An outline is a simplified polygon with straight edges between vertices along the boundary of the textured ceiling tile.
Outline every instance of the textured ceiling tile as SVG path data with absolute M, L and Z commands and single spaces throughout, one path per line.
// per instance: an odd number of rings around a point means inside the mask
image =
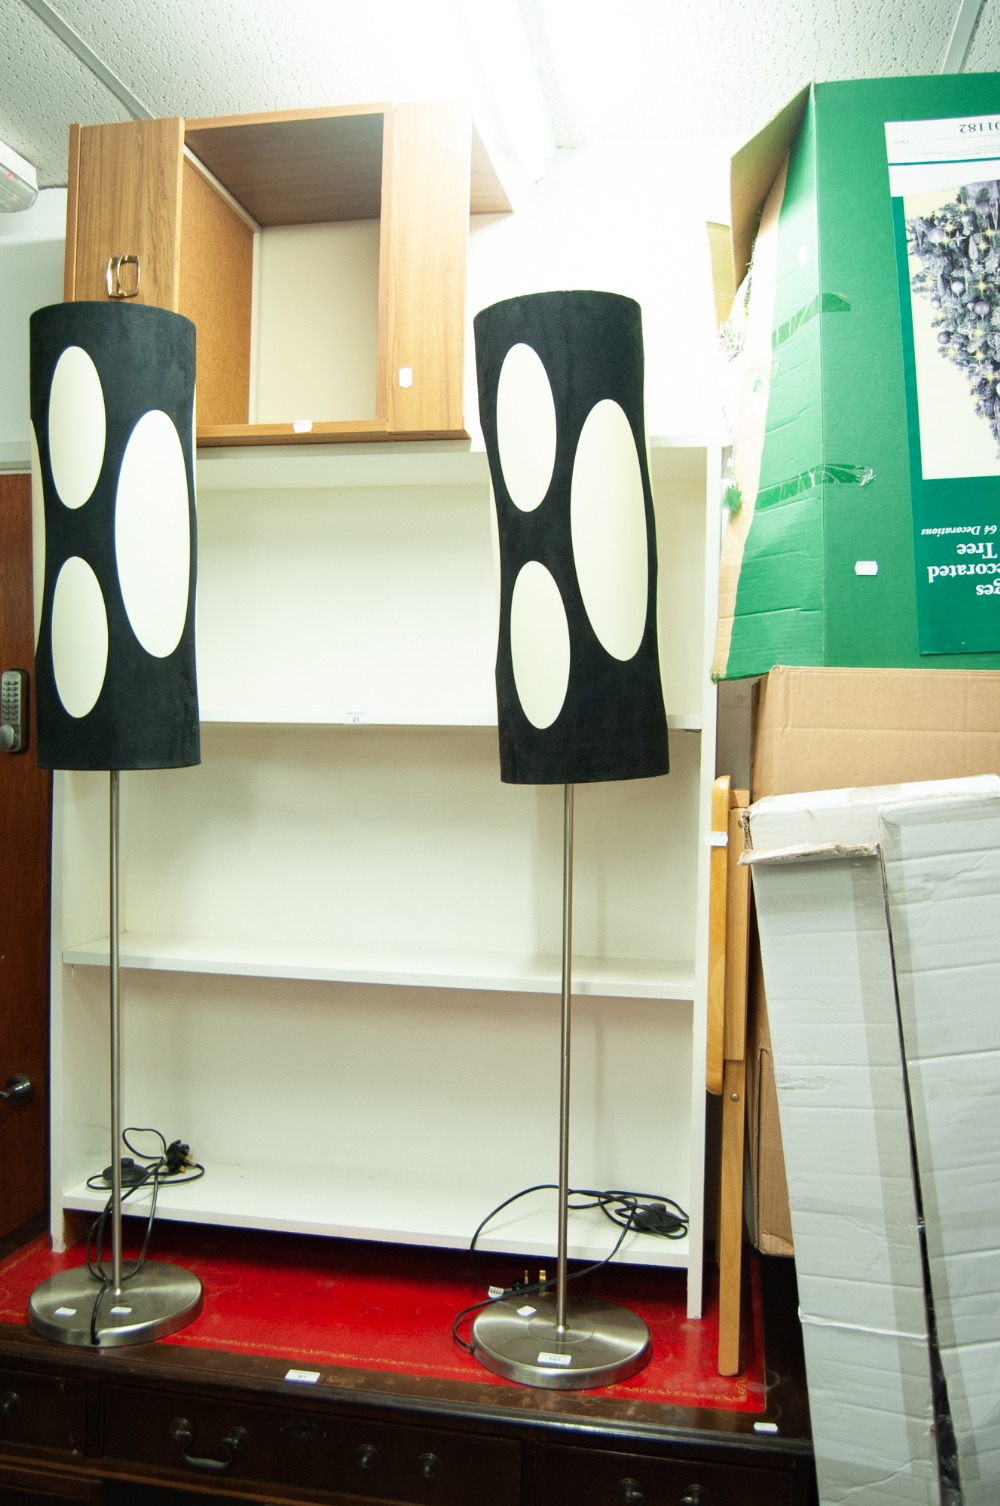
M 97 54 L 110 61 L 122 78 L 155 114 L 207 115 L 367 101 L 386 97 L 386 86 L 404 80 L 409 91 L 425 96 L 455 82 L 451 32 L 440 25 L 442 6 L 434 1 L 386 0 L 365 6 L 343 5 L 324 0 L 199 0 L 117 0 L 113 6 L 94 6 L 91 0 L 57 0 L 60 13 Z
M 964 72 L 992 72 L 1000 69 L 1000 6 L 996 0 L 984 0 L 966 58 Z M 998 106 L 1000 106 L 1000 79 L 998 79 Z
M 644 138 L 663 142 L 720 138 L 730 147 L 746 139 L 807 81 L 939 72 L 962 0 L 756 0 L 631 0 L 613 7 L 607 0 L 518 0 L 560 147 L 600 146 Z M 209 0 L 48 0 L 49 4 L 121 82 L 141 113 L 195 117 L 344 103 L 475 94 L 481 71 L 467 49 L 457 0 Z M 43 187 L 65 183 L 69 124 L 127 119 L 130 111 L 22 0 L 0 0 L 0 136 L 36 165 Z M 984 0 L 965 69 L 1000 71 L 1000 0 Z M 465 0 L 472 8 L 494 0 Z
M 386 0 L 366 6 L 341 5 L 323 0 L 198 0 L 116 0 L 116 4 L 95 6 L 92 0 L 50 0 L 59 15 L 90 50 L 110 68 L 149 115 L 196 117 L 403 98 L 448 97 L 466 93 L 468 64 L 452 25 L 443 24 L 450 0 Z M 4 88 L 10 120 L 44 121 L 46 133 L 46 183 L 66 182 L 66 137 L 70 120 L 94 124 L 128 117 L 129 113 L 20 0 L 0 0 L 0 38 L 5 53 L 14 58 L 30 43 L 40 60 L 31 91 L 21 87 L 15 70 Z M 45 117 L 36 91 L 45 91 L 53 78 L 52 109 Z
M 719 134 L 746 137 L 762 124 L 807 81 L 939 72 L 951 33 L 959 0 L 915 0 L 888 6 L 867 0 L 770 0 L 752 6 L 730 0 L 701 0 L 695 5 L 644 0 L 611 10 L 603 0 L 523 0 L 523 9 L 552 100 L 559 145 L 578 145 L 641 136 L 665 139 Z M 992 67 L 1000 63 L 1000 51 L 994 50 Z
M 128 118 L 127 113 L 106 87 L 55 38 L 50 30 L 18 0 L 1 0 L 0 11 L 0 56 L 4 58 L 0 80 L 0 138 L 34 165 L 41 186 L 65 185 L 69 123 L 93 119 L 110 121 Z

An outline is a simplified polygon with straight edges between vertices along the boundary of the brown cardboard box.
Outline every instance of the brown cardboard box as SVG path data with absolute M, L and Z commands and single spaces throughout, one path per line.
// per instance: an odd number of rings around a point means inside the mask
M 747 1077 L 746 1088 L 747 1118 L 747 1141 L 753 1202 L 752 1232 L 756 1246 L 763 1254 L 791 1256 L 794 1252 L 783 1146 L 778 1119 L 777 1094 L 762 972 L 755 944 L 755 965 L 750 974 L 749 1013 L 746 1046 Z
M 756 683 L 752 733 L 751 798 L 808 791 L 1000 773 L 1000 671 L 811 667 L 777 666 Z M 751 974 L 747 1055 L 748 1143 L 753 1201 L 753 1241 L 763 1253 L 792 1254 L 792 1239 L 763 983 L 758 966 Z

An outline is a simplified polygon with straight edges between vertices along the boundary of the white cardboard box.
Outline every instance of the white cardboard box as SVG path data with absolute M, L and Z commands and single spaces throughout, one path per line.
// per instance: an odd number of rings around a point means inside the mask
M 880 832 L 917 1166 L 925 1222 L 929 1278 L 937 1337 L 954 1430 L 964 1506 L 994 1506 L 1000 1499 L 1000 898 L 1000 798 L 979 798 L 892 807 L 880 813 Z
M 1000 822 L 1000 780 L 993 777 L 774 797 L 753 804 L 747 819 L 793 1228 L 812 1421 L 822 1506 L 873 1501 L 938 1506 L 957 1498 L 943 1485 L 935 1426 L 933 1370 L 957 1376 L 953 1410 L 965 1506 L 1000 1500 L 1000 1476 L 996 1475 L 999 1395 L 985 1326 L 976 1327 L 973 1310 L 942 1296 L 940 1364 L 931 1341 L 918 1185 L 897 1005 L 891 882 L 905 894 L 898 925 L 906 926 L 907 985 L 913 999 L 929 997 L 924 1012 L 941 1014 L 932 987 L 946 969 L 952 1010 L 960 998 L 975 1012 L 992 1007 L 1000 1019 L 1000 992 L 969 950 L 974 938 L 980 958 L 991 951 L 981 929 L 990 907 L 996 919 L 988 930 L 1000 960 L 1000 864 L 988 863 L 972 836 L 986 809 Z M 980 1201 L 978 1246 L 956 1219 L 927 1243 L 937 1252 L 938 1286 L 989 1307 L 1000 1233 L 981 1226 L 997 1220 L 997 1137 L 980 1142 L 965 1122 L 957 1135 L 947 1125 L 949 1111 L 957 1130 L 971 1097 L 926 1115 L 928 1147 L 922 1159 L 930 1200 Z M 929 1103 L 954 1094 L 957 1056 L 947 1024 L 936 1035 L 947 1046 L 939 1061 L 919 1068 Z M 935 873 L 917 876 L 907 834 L 911 823 L 938 833 Z M 958 1048 L 979 1073 L 978 1101 L 1000 1096 L 999 1057 Z M 916 904 L 938 910 L 929 890 L 954 873 L 948 917 L 936 915 L 935 934 L 926 951 L 917 944 L 930 935 Z M 894 855 L 891 881 L 882 864 L 883 818 L 893 822 L 883 839 Z M 990 1206 L 971 1196 L 977 1184 Z

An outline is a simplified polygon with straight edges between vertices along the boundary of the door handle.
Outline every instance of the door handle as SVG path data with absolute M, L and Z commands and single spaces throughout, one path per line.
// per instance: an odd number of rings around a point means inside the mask
M 6 1100 L 14 1106 L 22 1107 L 31 1102 L 34 1096 L 35 1088 L 30 1078 L 23 1074 L 16 1074 L 9 1077 L 0 1093 L 0 1100 Z
M 170 1435 L 180 1448 L 184 1462 L 192 1468 L 203 1472 L 218 1473 L 226 1471 L 233 1465 L 237 1452 L 249 1442 L 249 1434 L 247 1430 L 237 1425 L 221 1440 L 221 1447 L 225 1455 L 223 1459 L 195 1456 L 187 1451 L 194 1438 L 193 1428 L 186 1418 L 178 1417 L 173 1419 L 170 1425 Z
M 109 258 L 105 272 L 105 279 L 108 298 L 116 300 L 135 298 L 139 292 L 140 272 L 140 259 L 137 254 L 119 253 Z M 122 276 L 125 268 L 129 269 L 127 275 Z

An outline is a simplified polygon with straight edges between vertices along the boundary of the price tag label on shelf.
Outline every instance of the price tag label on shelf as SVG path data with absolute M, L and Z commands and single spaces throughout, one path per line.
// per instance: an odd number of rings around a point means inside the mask
M 346 711 L 343 716 L 343 720 L 346 725 L 363 725 L 368 723 L 370 718 L 368 712 L 364 711 Z

